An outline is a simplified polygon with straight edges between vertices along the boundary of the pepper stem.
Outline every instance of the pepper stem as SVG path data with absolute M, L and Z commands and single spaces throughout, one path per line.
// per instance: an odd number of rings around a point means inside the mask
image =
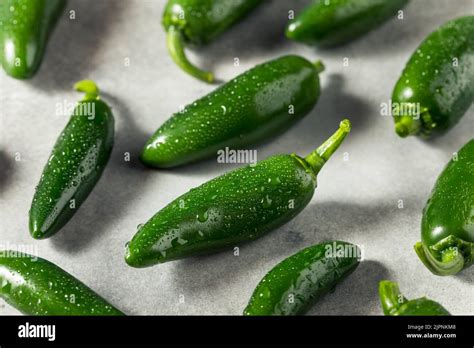
M 441 276 L 453 275 L 461 271 L 464 267 L 465 261 L 463 253 L 459 249 L 455 247 L 447 248 L 441 255 L 441 260 L 438 260 L 428 248 L 421 242 L 417 242 L 414 247 L 415 251 L 422 262 L 433 274 Z
M 325 66 L 321 60 L 317 60 L 314 64 L 315 67 L 317 72 L 320 73 L 321 73 L 325 70 Z
M 167 46 L 170 54 L 175 63 L 182 69 L 189 74 L 194 77 L 208 83 L 212 83 L 214 81 L 214 77 L 212 73 L 202 70 L 191 63 L 188 59 L 185 53 L 183 45 L 184 40 L 182 32 L 177 28 L 173 26 L 170 26 L 167 31 Z
M 404 138 L 410 135 L 416 135 L 420 133 L 422 126 L 420 119 L 414 119 L 413 117 L 409 116 L 400 116 L 402 117 L 398 118 L 395 124 L 395 129 L 396 133 L 401 137 Z
M 90 80 L 83 80 L 78 82 L 74 85 L 74 89 L 77 91 L 86 93 L 84 100 L 93 100 L 98 99 L 99 95 L 99 90 L 97 86 L 94 81 Z
M 351 123 L 348 119 L 344 119 L 340 124 L 339 128 L 333 135 L 314 151 L 305 157 L 305 161 L 310 165 L 316 175 L 317 175 L 324 165 L 336 150 L 337 150 L 351 130 Z
M 401 304 L 407 301 L 400 292 L 398 284 L 395 282 L 386 280 L 382 280 L 379 284 L 379 295 L 381 302 L 382 308 L 385 315 L 395 315 Z

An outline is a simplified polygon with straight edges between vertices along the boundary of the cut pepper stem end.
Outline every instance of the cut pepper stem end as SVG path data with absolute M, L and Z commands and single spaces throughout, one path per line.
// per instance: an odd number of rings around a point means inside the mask
M 337 150 L 351 130 L 351 123 L 348 119 L 344 119 L 340 124 L 339 128 L 333 135 L 314 151 L 309 154 L 305 159 L 306 161 L 311 167 L 316 175 L 318 174 L 321 169 L 333 154 Z
M 395 126 L 395 130 L 398 135 L 403 138 L 404 138 L 410 135 L 416 135 L 420 133 L 421 129 L 421 121 L 410 116 L 400 116 L 396 121 Z
M 190 62 L 187 57 L 185 53 L 183 45 L 184 41 L 183 35 L 180 29 L 173 26 L 170 26 L 167 31 L 167 46 L 170 54 L 175 63 L 184 71 L 198 79 L 208 83 L 214 82 L 214 75 L 210 72 L 205 71 L 197 67 Z
M 97 86 L 94 81 L 90 80 L 83 80 L 78 82 L 74 85 L 74 89 L 77 91 L 86 93 L 84 100 L 93 100 L 98 98 L 99 96 L 99 90 Z
M 461 271 L 464 267 L 465 260 L 463 254 L 456 248 L 450 248 L 443 252 L 440 260 L 437 259 L 427 248 L 422 242 L 417 242 L 414 247 L 415 251 L 422 262 L 433 274 L 441 276 L 454 275 Z
M 324 72 L 325 70 L 325 66 L 321 60 L 317 60 L 314 64 L 315 67 L 317 72 L 320 73 Z
M 394 315 L 402 303 L 404 303 L 406 300 L 402 295 L 396 282 L 386 280 L 382 280 L 379 284 L 379 295 L 381 302 L 382 308 L 385 315 Z

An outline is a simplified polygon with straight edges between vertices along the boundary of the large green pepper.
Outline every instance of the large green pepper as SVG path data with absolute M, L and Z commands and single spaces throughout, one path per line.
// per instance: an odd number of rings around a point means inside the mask
M 397 283 L 385 280 L 379 283 L 379 294 L 384 314 L 390 316 L 446 316 L 450 314 L 443 306 L 436 302 L 423 297 L 418 299 L 408 300 L 401 294 Z
M 340 129 L 321 146 L 305 158 L 294 155 L 275 155 L 255 165 L 238 169 L 216 178 L 188 192 L 166 206 L 142 226 L 127 246 L 126 260 L 129 265 L 136 267 L 142 267 L 204 253 L 208 253 L 255 239 L 289 221 L 295 216 L 311 201 L 316 185 L 316 176 L 329 158 L 337 149 L 350 130 L 350 122 L 346 120 L 341 123 Z
M 421 241 L 415 245 L 415 250 L 421 260 L 430 271 L 437 275 L 450 275 L 455 274 L 468 267 L 474 263 L 474 139 L 471 139 L 454 157 L 448 164 L 437 180 L 430 197 L 424 209 L 421 226 Z
M 201 80 L 208 82 L 213 82 L 214 78 L 213 73 L 204 71 L 190 63 L 185 54 L 183 45 L 188 44 L 198 46 L 206 44 L 240 20 L 258 5 L 262 3 L 262 0 L 169 0 L 165 8 L 163 16 L 163 25 L 167 33 L 167 43 L 170 54 L 176 64 L 189 74 Z
M 257 286 L 245 310 L 243 315 L 299 315 L 304 313 L 325 294 L 333 290 L 337 284 L 355 270 L 359 263 L 360 257 L 360 249 L 355 245 L 349 243 L 337 241 L 328 241 L 302 250 L 284 260 L 267 273 Z
M 73 316 L 84 315 L 97 316 L 104 315 L 108 316 L 124 314 L 117 309 L 80 281 L 59 267 L 44 259 L 15 251 L 3 250 L 0 254 L 0 297 L 23 313 L 29 315 L 50 315 Z
M 172 167 L 215 155 L 219 149 L 226 147 L 237 148 L 270 138 L 276 134 L 285 130 L 307 114 L 315 105 L 320 94 L 319 72 L 325 69 L 320 61 L 314 64 L 299 56 L 285 56 L 253 68 L 172 116 L 168 121 L 163 124 L 147 142 L 141 156 L 141 160 L 148 165 L 161 168 Z
M 26 79 L 32 77 L 38 69 L 41 63 L 50 34 L 56 23 L 65 5 L 66 0 L 0 0 L 0 62 L 6 72 L 11 76 L 20 79 Z
M 288 24 L 286 32 L 287 37 L 293 40 L 313 45 L 324 47 L 328 47 L 340 45 L 350 41 L 370 31 L 395 15 L 409 0 L 316 0 L 310 5 L 303 12 Z
M 449 21 L 428 36 L 417 49 L 408 62 L 393 92 L 392 101 L 394 108 L 393 113 L 396 133 L 403 138 L 410 135 L 429 135 L 444 132 L 457 123 L 469 108 L 474 99 L 474 16 L 468 16 Z
M 31 235 L 38 239 L 46 238 L 54 234 L 66 224 L 85 200 L 99 179 L 108 161 L 113 146 L 114 136 L 114 117 L 108 105 L 99 98 L 97 86 L 91 81 L 85 80 L 74 85 L 76 89 L 86 93 L 85 98 L 77 104 L 68 124 L 59 137 L 44 169 L 39 183 L 36 189 L 31 207 L 29 224 Z

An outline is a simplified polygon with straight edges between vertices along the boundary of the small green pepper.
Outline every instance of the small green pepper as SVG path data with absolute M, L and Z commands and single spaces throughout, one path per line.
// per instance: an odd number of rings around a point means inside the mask
M 397 107 L 398 111 L 393 113 L 396 133 L 400 136 L 441 134 L 456 124 L 469 108 L 474 100 L 474 16 L 467 16 L 449 21 L 428 36 L 417 49 L 408 62 L 393 91 L 392 102 Z
M 423 297 L 418 299 L 408 300 L 401 294 L 397 283 L 395 282 L 384 280 L 379 283 L 379 294 L 383 311 L 384 314 L 390 316 L 448 316 L 450 314 L 443 306 L 436 302 Z
M 113 146 L 114 134 L 114 117 L 108 105 L 99 98 L 99 92 L 97 86 L 91 80 L 85 80 L 75 84 L 75 89 L 86 93 L 85 98 L 77 104 L 69 121 L 56 143 L 36 189 L 30 211 L 29 227 L 31 234 L 34 238 L 41 239 L 49 237 L 58 231 L 65 225 L 88 196 L 99 179 L 108 161 Z
M 0 254 L 0 297 L 24 314 L 31 315 L 76 316 L 101 316 L 124 315 L 117 309 L 80 281 L 56 265 L 44 259 L 15 251 L 3 250 Z
M 253 240 L 291 220 L 311 201 L 316 185 L 316 176 L 350 131 L 350 121 L 344 120 L 341 124 L 339 130 L 317 149 L 305 158 L 294 155 L 276 155 L 260 162 L 254 166 L 249 166 L 235 170 L 214 179 L 186 193 L 165 207 L 142 226 L 127 246 L 126 261 L 131 266 L 142 267 L 204 253 L 212 252 L 244 242 Z
M 356 245 L 339 241 L 329 241 L 304 249 L 282 261 L 266 274 L 257 286 L 245 310 L 243 315 L 299 315 L 303 314 L 324 295 L 333 290 L 335 286 L 355 270 L 359 263 L 360 255 L 360 250 Z
M 439 177 L 424 208 L 421 226 L 421 241 L 415 245 L 415 250 L 420 259 L 431 272 L 437 275 L 453 275 L 470 266 L 474 263 L 474 138 L 458 152 L 448 164 Z
M 204 71 L 192 64 L 187 58 L 184 51 L 184 44 L 190 44 L 196 46 L 200 46 L 208 43 L 241 19 L 256 7 L 262 3 L 262 0 L 169 0 L 165 8 L 162 21 L 167 34 L 167 43 L 170 55 L 178 66 L 189 74 L 203 81 L 211 83 L 215 79 L 211 72 Z
M 348 42 L 370 31 L 395 15 L 399 10 L 404 7 L 409 0 L 316 0 L 309 6 L 298 16 L 287 25 L 286 36 L 290 39 L 308 44 L 315 45 L 322 47 L 330 47 L 340 45 Z
M 237 148 L 270 138 L 276 134 L 287 129 L 311 111 L 319 98 L 320 92 L 319 74 L 324 68 L 321 62 L 312 63 L 299 56 L 284 56 L 253 68 L 177 113 L 161 126 L 147 142 L 141 155 L 142 162 L 153 167 L 166 168 L 184 164 L 214 155 L 225 146 Z
M 30 78 L 36 73 L 40 66 L 49 37 L 66 3 L 66 0 L 2 0 L 0 3 L 0 62 L 7 74 L 15 78 L 22 79 Z

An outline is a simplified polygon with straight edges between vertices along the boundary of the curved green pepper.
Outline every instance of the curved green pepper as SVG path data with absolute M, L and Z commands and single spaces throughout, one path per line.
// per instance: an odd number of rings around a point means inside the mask
M 436 302 L 423 297 L 418 299 L 408 300 L 402 295 L 396 282 L 384 280 L 379 283 L 379 294 L 384 314 L 390 316 L 446 316 L 450 314 L 443 306 Z
M 77 316 L 92 315 L 98 316 L 103 315 L 124 315 L 117 309 L 80 281 L 59 267 L 44 259 L 34 256 L 4 249 L 0 254 L 0 297 L 23 313 L 29 315 Z
M 66 0 L 2 0 L 0 3 L 0 62 L 7 74 L 15 78 L 22 79 L 31 78 L 36 72 L 39 69 L 49 37 L 66 3 Z
M 286 31 L 286 36 L 290 39 L 308 44 L 315 45 L 322 47 L 330 47 L 340 45 L 348 42 L 370 31 L 395 15 L 399 10 L 404 7 L 409 0 L 316 0 L 298 16 L 288 24 Z
M 423 135 L 428 136 L 434 133 L 440 134 L 455 125 L 471 105 L 474 99 L 474 16 L 468 16 L 449 21 L 428 36 L 421 44 L 409 60 L 393 91 L 392 104 L 397 107 L 398 111 L 393 113 L 396 133 L 403 138 L 410 135 Z
M 147 142 L 141 155 L 142 162 L 153 167 L 166 168 L 184 164 L 214 155 L 225 146 L 236 148 L 267 139 L 291 126 L 311 111 L 320 96 L 319 74 L 324 68 L 321 62 L 313 64 L 300 56 L 285 56 L 253 68 L 172 116 L 168 121 L 163 124 Z
M 114 117 L 108 105 L 99 98 L 99 92 L 97 86 L 91 81 L 85 80 L 75 84 L 75 89 L 86 93 L 85 98 L 80 102 L 76 106 L 70 120 L 58 139 L 37 186 L 29 214 L 29 226 L 31 234 L 34 238 L 41 239 L 49 237 L 62 228 L 85 200 L 99 179 L 108 161 L 113 146 L 114 134 Z
M 334 153 L 350 130 L 350 122 L 346 120 L 341 123 L 340 129 L 322 145 L 304 159 L 296 155 L 275 155 L 255 165 L 238 169 L 216 178 L 188 192 L 166 206 L 142 226 L 127 246 L 126 261 L 131 266 L 142 267 L 204 253 L 208 253 L 244 242 L 253 240 L 291 220 L 295 216 L 311 201 L 316 185 L 316 176 L 330 156 Z
M 169 0 L 165 8 L 162 21 L 167 33 L 167 43 L 170 55 L 178 66 L 189 74 L 205 82 L 213 82 L 215 76 L 210 72 L 204 71 L 190 63 L 185 54 L 183 44 L 189 44 L 197 46 L 203 45 L 208 43 L 241 19 L 257 6 L 262 3 L 262 0 Z
M 471 139 L 448 164 L 439 177 L 432 191 L 429 199 L 424 209 L 421 226 L 421 236 L 422 242 L 418 242 L 415 246 L 415 250 L 420 259 L 431 272 L 437 275 L 450 275 L 455 274 L 468 267 L 474 263 L 474 139 Z
M 360 250 L 356 245 L 339 241 L 329 241 L 304 249 L 282 261 L 266 274 L 257 286 L 251 297 L 249 303 L 244 311 L 244 315 L 298 315 L 303 314 L 324 295 L 334 289 L 337 284 L 355 270 L 359 263 L 360 255 Z

